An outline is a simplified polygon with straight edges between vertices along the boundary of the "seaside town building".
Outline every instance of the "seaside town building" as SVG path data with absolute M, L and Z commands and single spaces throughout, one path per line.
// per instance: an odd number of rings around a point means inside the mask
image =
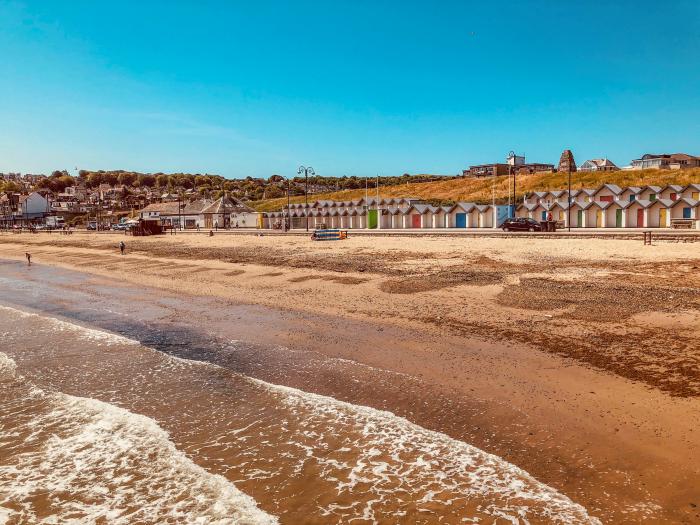
M 690 155 L 682 153 L 676 153 L 672 154 L 645 154 L 639 159 L 632 160 L 631 169 L 637 170 L 648 169 L 684 169 L 700 167 L 700 157 Z
M 597 159 L 593 159 L 587 160 L 579 166 L 578 170 L 582 172 L 612 171 L 618 171 L 620 168 L 607 158 L 601 158 Z
M 139 214 L 141 220 L 158 222 L 160 227 L 180 229 L 194 229 L 201 228 L 206 229 L 259 227 L 261 214 L 236 199 L 228 197 L 223 197 L 214 201 L 206 199 L 201 199 L 187 203 L 179 201 L 171 201 L 150 204 L 141 210 Z
M 545 163 L 525 163 L 525 156 L 517 156 L 514 152 L 510 152 L 505 163 L 495 163 L 470 166 L 468 170 L 463 170 L 462 174 L 466 177 L 490 177 L 507 175 L 515 173 L 524 175 L 538 173 L 554 172 L 554 165 Z

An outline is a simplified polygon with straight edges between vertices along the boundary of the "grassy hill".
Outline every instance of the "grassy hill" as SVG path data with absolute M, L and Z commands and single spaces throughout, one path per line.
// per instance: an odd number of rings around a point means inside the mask
M 464 178 L 433 182 L 409 184 L 379 188 L 379 197 L 416 197 L 438 204 L 446 204 L 459 201 L 483 203 L 491 203 L 494 187 L 497 202 L 507 202 L 509 189 L 508 177 L 503 176 L 495 178 Z M 601 172 L 576 172 L 572 174 L 572 188 L 595 188 L 604 183 L 616 184 L 622 187 L 631 186 L 678 184 L 700 183 L 700 169 L 678 171 L 660 170 Z M 518 201 L 526 192 L 560 189 L 567 189 L 567 173 L 547 173 L 533 175 L 522 175 L 517 177 L 517 187 Z M 349 200 L 365 197 L 365 189 L 359 189 L 320 194 L 309 195 L 309 202 L 322 199 L 335 200 Z M 279 198 L 257 201 L 250 203 L 257 211 L 274 211 L 282 209 L 287 203 L 287 198 Z M 291 197 L 291 203 L 304 203 L 304 196 Z M 369 197 L 376 197 L 376 187 L 369 186 Z

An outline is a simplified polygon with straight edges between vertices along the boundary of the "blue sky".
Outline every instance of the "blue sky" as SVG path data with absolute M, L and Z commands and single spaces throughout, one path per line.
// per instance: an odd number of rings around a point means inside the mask
M 0 171 L 44 172 L 72 168 L 215 173 L 229 177 L 291 175 L 299 164 L 312 165 L 320 175 L 399 175 L 405 172 L 455 174 L 468 165 L 502 160 L 511 149 L 532 161 L 556 163 L 562 150 L 571 147 L 577 160 L 607 156 L 622 166 L 645 152 L 700 152 L 700 1 L 653 2 L 529 2 L 299 1 L 104 1 L 58 0 L 26 2 L 0 0 Z

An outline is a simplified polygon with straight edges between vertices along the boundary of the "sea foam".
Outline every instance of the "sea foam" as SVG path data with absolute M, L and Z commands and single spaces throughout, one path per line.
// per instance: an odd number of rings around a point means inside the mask
M 118 525 L 136 523 L 247 524 L 275 524 L 278 520 L 257 508 L 255 501 L 221 476 L 212 474 L 195 464 L 171 442 L 167 433 L 152 419 L 97 400 L 41 391 L 17 374 L 15 362 L 4 353 L 0 353 L 0 423 L 0 442 L 6 450 L 0 454 L 0 521 L 38 524 L 104 522 Z M 34 396 L 21 396 L 30 390 L 34 391 Z

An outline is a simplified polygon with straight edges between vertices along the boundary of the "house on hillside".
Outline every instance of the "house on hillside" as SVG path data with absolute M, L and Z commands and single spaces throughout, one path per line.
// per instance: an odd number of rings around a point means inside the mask
M 639 159 L 632 160 L 631 169 L 684 169 L 700 167 L 700 157 L 690 155 L 683 153 L 675 153 L 673 154 L 645 154 Z
M 578 169 L 583 172 L 610 171 L 616 171 L 620 169 L 620 168 L 607 158 L 600 159 L 591 159 L 584 162 Z

